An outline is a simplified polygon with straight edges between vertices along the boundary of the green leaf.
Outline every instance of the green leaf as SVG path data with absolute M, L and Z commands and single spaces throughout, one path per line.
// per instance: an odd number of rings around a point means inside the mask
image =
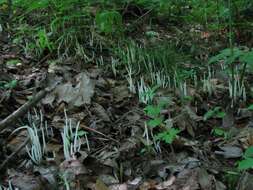
M 17 59 L 12 59 L 14 60 L 8 60 L 6 63 L 6 65 L 14 65 L 14 66 L 20 63 L 21 63 L 21 61 Z
M 157 106 L 149 105 L 145 107 L 144 110 L 147 115 L 148 116 L 152 118 L 155 118 L 159 116 L 161 111 L 161 108 Z
M 209 59 L 208 64 L 211 64 L 216 63 L 221 60 L 224 60 L 226 58 L 223 54 L 219 54 L 215 56 L 214 56 Z
M 221 111 L 218 112 L 214 115 L 218 118 L 225 118 L 223 117 L 227 114 L 225 112 Z
M 218 55 L 214 56 L 209 60 L 208 64 L 216 63 L 222 60 L 225 61 L 226 64 L 230 64 L 237 60 L 240 56 L 242 56 L 244 52 L 238 48 L 236 47 L 234 48 L 233 49 L 233 53 L 230 48 L 227 48 L 221 51 L 220 52 Z
M 214 110 L 208 110 L 204 115 L 204 121 L 205 121 L 211 118 L 211 116 L 212 118 L 215 112 Z
M 81 130 L 79 132 L 78 130 L 77 136 L 80 137 L 84 136 L 84 135 L 89 133 L 85 132 L 87 131 Z
M 13 80 L 10 82 L 5 84 L 4 87 L 4 88 L 9 89 L 15 88 L 17 85 L 18 81 L 17 80 Z
M 157 141 L 158 140 L 163 140 L 165 143 L 170 144 L 173 142 L 176 137 L 179 132 L 180 134 L 180 130 L 175 128 L 171 128 L 166 131 L 161 133 L 160 133 L 155 137 Z
M 120 13 L 116 11 L 104 11 L 102 12 L 97 14 L 95 19 L 96 21 L 96 23 L 100 31 L 106 33 L 106 34 L 110 34 L 114 32 L 120 32 L 122 29 L 122 17 Z
M 251 104 L 247 109 L 251 111 L 253 111 L 253 104 Z
M 163 118 L 154 118 L 156 119 L 149 120 L 147 124 L 148 126 L 154 128 L 161 125 L 163 121 Z
M 248 64 L 253 64 L 253 51 L 249 51 L 251 52 L 244 53 L 240 58 L 240 61 L 243 62 L 247 63 Z
M 213 109 L 207 111 L 204 115 L 204 121 L 205 121 L 213 117 L 219 118 L 223 118 L 226 114 L 225 112 L 219 110 L 221 110 L 221 107 L 218 106 Z
M 253 158 L 253 146 L 252 146 L 248 148 L 247 149 L 244 154 L 244 157 L 248 159 L 249 158 Z
M 241 170 L 245 170 L 249 169 L 253 167 L 253 158 L 248 158 L 244 160 L 243 160 L 238 163 L 238 169 Z
M 227 132 L 220 128 L 215 128 L 212 130 L 212 134 L 216 135 L 214 136 L 218 136 L 222 137 L 226 136 L 226 134 Z

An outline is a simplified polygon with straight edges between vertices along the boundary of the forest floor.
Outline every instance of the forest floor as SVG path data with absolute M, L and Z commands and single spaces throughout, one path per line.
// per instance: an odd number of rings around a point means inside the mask
M 246 154 L 252 154 L 253 138 L 252 87 L 252 75 L 248 72 L 245 77 L 247 100 L 240 97 L 233 102 L 229 96 L 229 87 L 228 78 L 219 72 L 219 67 L 215 68 L 215 74 L 208 79 L 213 91 L 204 90 L 204 86 L 192 83 L 187 86 L 186 95 L 182 99 L 182 89 L 170 88 L 156 88 L 153 92 L 152 103 L 147 105 L 139 101 L 138 94 L 130 91 L 126 72 L 116 74 L 107 66 L 100 66 L 94 63 L 84 64 L 82 60 L 74 56 L 57 58 L 51 53 L 46 52 L 38 59 L 24 53 L 22 48 L 7 39 L 0 42 L 0 164 L 2 189 L 12 186 L 27 190 L 36 189 L 50 189 L 135 190 L 210 190 L 249 190 L 253 189 L 252 170 L 237 169 L 239 164 L 241 168 L 253 161 Z M 150 41 L 162 41 L 166 38 L 180 41 L 185 33 L 190 33 L 189 38 L 184 40 L 185 48 L 198 43 L 199 52 L 195 55 L 194 60 L 203 62 L 207 61 L 209 53 L 213 54 L 225 46 L 222 30 L 218 46 L 214 40 L 218 35 L 211 31 L 200 30 L 192 26 L 180 28 L 181 38 L 173 29 L 169 31 L 159 24 L 151 30 L 155 31 Z M 132 35 L 140 41 L 146 41 L 142 37 L 147 29 L 143 25 L 138 32 Z M 194 68 L 199 66 L 188 62 L 182 62 L 185 68 Z M 175 126 L 174 132 L 162 133 L 163 129 L 170 129 Z M 105 55 L 103 60 L 109 60 L 111 56 Z M 29 126 L 32 128 L 18 128 L 22 126 Z M 36 135 L 40 140 L 36 144 Z M 153 128 L 149 126 L 154 120 Z M 208 73 L 207 69 L 200 71 Z M 167 102 L 161 106 L 160 102 Z

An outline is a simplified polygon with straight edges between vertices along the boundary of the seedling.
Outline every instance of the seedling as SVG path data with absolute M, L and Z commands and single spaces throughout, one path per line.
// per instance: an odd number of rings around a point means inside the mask
M 149 137 L 148 132 L 150 128 L 150 135 L 152 138 L 153 143 L 157 152 L 161 152 L 160 143 L 160 141 L 164 141 L 165 143 L 170 145 L 171 147 L 172 152 L 174 152 L 173 150 L 172 143 L 176 137 L 179 132 L 180 134 L 180 130 L 175 128 L 173 128 L 173 124 L 172 122 L 170 123 L 171 125 L 166 124 L 166 121 L 164 121 L 164 118 L 162 114 L 161 113 L 162 109 L 166 106 L 167 102 L 163 101 L 161 101 L 156 105 L 147 105 L 144 109 L 144 110 L 146 114 L 149 118 L 147 122 L 145 124 L 145 131 L 147 143 L 149 145 L 150 140 Z M 164 130 L 163 131 L 155 135 L 153 133 L 153 129 L 159 127 Z M 166 128 L 165 130 L 163 129 Z
M 230 69 L 231 75 L 229 82 L 229 93 L 230 97 L 232 100 L 232 104 L 236 101 L 237 101 L 239 97 L 242 97 L 245 102 L 246 98 L 246 93 L 244 83 L 244 79 L 246 71 L 248 67 L 252 70 L 253 52 L 253 50 L 248 50 L 250 49 L 243 50 L 239 48 L 230 46 L 232 47 L 223 50 L 217 55 L 213 57 L 209 60 L 209 64 L 224 62 L 225 64 L 225 69 Z M 242 64 L 237 67 L 235 63 L 238 62 Z M 238 75 L 239 77 L 236 76 Z
M 128 86 L 130 92 L 135 93 L 136 93 L 136 91 L 134 83 L 133 76 L 134 74 L 133 69 L 131 65 L 132 64 L 128 64 L 126 68 L 127 72 L 127 76 L 126 78 L 128 82 L 129 86 L 129 88 Z
M 226 139 L 227 139 L 229 134 L 228 133 L 228 132 L 221 128 L 217 128 L 217 127 L 213 129 L 212 128 L 211 134 L 213 134 L 213 135 L 218 137 L 222 137 Z
M 232 100 L 232 103 L 236 102 L 240 97 L 241 99 L 242 97 L 243 101 L 246 101 L 246 90 L 245 88 L 244 81 L 240 81 L 238 77 L 233 78 L 235 79 L 229 79 L 229 95 Z
M 213 75 L 213 73 L 211 71 L 210 67 L 208 67 L 208 73 L 207 77 L 205 73 L 204 75 L 203 84 L 203 91 L 208 93 L 209 96 L 211 96 L 215 90 L 215 86 L 213 84 L 211 80 Z
M 16 87 L 18 83 L 18 81 L 17 80 L 13 80 L 9 82 L 1 81 L 0 82 L 0 88 L 3 89 L 12 89 Z
M 143 103 L 147 104 L 152 102 L 155 95 L 155 91 L 160 87 L 158 86 L 156 86 L 152 88 L 145 84 L 144 79 L 145 78 L 141 77 L 140 83 L 137 84 L 138 90 L 139 101 Z
M 159 133 L 155 136 L 155 139 L 161 141 L 159 140 L 163 141 L 168 144 L 172 144 L 172 143 L 175 139 L 176 138 L 178 133 L 180 133 L 180 130 L 175 128 L 171 128 L 163 132 Z
M 247 109 L 251 111 L 253 111 L 253 104 L 251 104 Z
M 244 154 L 243 153 L 243 157 L 244 159 L 238 162 L 238 169 L 241 170 L 245 170 L 249 169 L 253 167 L 253 146 L 252 146 L 248 148 L 247 148 Z
M 20 130 L 25 129 L 29 132 L 28 133 L 31 143 L 30 147 L 26 145 L 26 149 L 28 154 L 31 159 L 35 164 L 39 165 L 43 159 L 43 155 L 45 154 L 46 147 L 46 143 L 44 130 L 48 131 L 47 130 L 47 125 L 43 123 L 43 115 L 41 111 L 39 116 L 36 111 L 35 109 L 35 116 L 36 117 L 32 118 L 29 112 L 28 117 L 29 125 L 21 127 L 20 127 L 12 132 L 14 133 Z M 39 129 L 41 133 L 42 142 L 41 142 L 39 133 Z
M 97 14 L 95 19 L 96 21 L 96 23 L 100 31 L 106 34 L 116 34 L 114 33 L 118 34 L 122 32 L 123 28 L 122 21 L 122 17 L 120 13 L 116 11 L 104 11 Z
M 171 88 L 171 83 L 170 78 L 171 77 L 167 76 L 161 72 L 159 71 L 160 72 L 151 73 L 152 86 L 153 85 L 157 86 L 161 86 L 163 88 Z
M 211 118 L 222 118 L 224 117 L 226 113 L 221 110 L 221 107 L 218 106 L 216 107 L 215 108 L 208 111 L 204 114 L 204 121 L 205 121 Z
M 79 131 L 79 127 L 80 123 L 79 121 L 75 127 L 73 127 L 72 120 L 67 117 L 66 110 L 65 111 L 65 121 L 64 130 L 61 134 L 63 142 L 64 156 L 66 160 L 68 160 L 72 158 L 76 152 L 79 152 L 81 147 L 81 141 L 80 137 L 84 135 L 86 140 L 88 150 L 90 150 L 89 143 L 86 132 L 84 131 Z M 75 132 L 74 130 L 75 128 Z

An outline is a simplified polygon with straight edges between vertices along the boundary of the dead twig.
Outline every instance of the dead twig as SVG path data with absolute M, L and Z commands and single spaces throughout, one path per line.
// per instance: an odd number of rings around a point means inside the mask
M 10 160 L 14 158 L 13 157 L 17 154 L 26 146 L 30 139 L 29 136 L 17 149 L 4 160 L 0 166 L 0 172 Z
M 42 98 L 44 98 L 47 93 L 47 90 L 42 90 L 38 92 L 34 97 L 19 108 L 6 118 L 4 120 L 0 121 L 0 132 L 6 128 L 11 124 L 17 120 L 19 118 L 27 113 L 29 109 L 36 105 Z
M 81 124 L 80 123 L 80 127 L 88 131 L 90 131 L 100 135 L 104 137 L 117 143 L 120 143 L 118 141 L 110 137 L 109 137 L 101 132 L 98 131 L 94 129 Z

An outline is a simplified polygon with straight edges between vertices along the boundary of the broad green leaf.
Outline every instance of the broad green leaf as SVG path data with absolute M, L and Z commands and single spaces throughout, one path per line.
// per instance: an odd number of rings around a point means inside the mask
M 227 114 L 225 112 L 221 111 L 218 112 L 214 115 L 218 118 L 225 118 L 223 117 Z
M 161 111 L 161 110 L 162 109 L 157 106 L 149 105 L 145 107 L 144 110 L 147 115 L 148 116 L 152 118 L 155 118 L 159 116 Z
M 253 158 L 253 146 L 252 146 L 248 148 L 247 148 L 244 154 L 244 157 L 248 159 L 249 158 Z
M 160 133 L 155 137 L 157 141 L 158 140 L 163 140 L 165 143 L 170 144 L 173 142 L 176 137 L 179 132 L 180 134 L 180 130 L 175 128 L 170 128 L 172 129 L 168 129 L 167 131 Z
M 222 118 L 226 115 L 226 113 L 222 111 L 220 111 L 221 109 L 222 108 L 218 106 L 213 109 L 207 111 L 204 115 L 204 121 L 205 121 L 213 117 Z
M 162 118 L 154 118 L 156 119 L 152 119 L 147 122 L 148 126 L 154 128 L 162 124 L 163 120 Z
M 240 61 L 243 62 L 247 63 L 248 64 L 253 64 L 253 51 L 249 51 L 251 52 L 244 53 L 240 58 Z
M 249 169 L 253 167 L 253 158 L 248 158 L 244 160 L 243 160 L 238 163 L 238 169 L 241 170 L 245 170 Z
M 253 104 L 251 104 L 247 109 L 251 111 L 253 111 Z
M 89 133 L 85 132 L 87 131 L 82 130 L 78 131 L 77 136 L 78 134 L 78 137 L 84 136 L 84 135 Z
M 114 32 L 120 32 L 122 29 L 122 17 L 120 13 L 116 11 L 104 11 L 102 12 L 97 14 L 95 19 L 96 21 L 96 23 L 100 31 L 106 33 L 106 34 L 110 34 Z
M 215 128 L 212 130 L 212 134 L 214 134 L 216 136 L 225 136 L 226 133 L 223 129 L 219 128 Z
M 211 64 L 216 63 L 221 60 L 224 60 L 226 57 L 223 55 L 221 54 L 219 54 L 210 58 L 208 64 Z
M 211 118 L 211 116 L 212 118 L 215 112 L 214 110 L 208 110 L 204 115 L 204 121 L 205 121 Z
M 18 81 L 17 80 L 13 80 L 10 82 L 5 84 L 4 87 L 4 88 L 9 89 L 15 88 L 17 85 Z

